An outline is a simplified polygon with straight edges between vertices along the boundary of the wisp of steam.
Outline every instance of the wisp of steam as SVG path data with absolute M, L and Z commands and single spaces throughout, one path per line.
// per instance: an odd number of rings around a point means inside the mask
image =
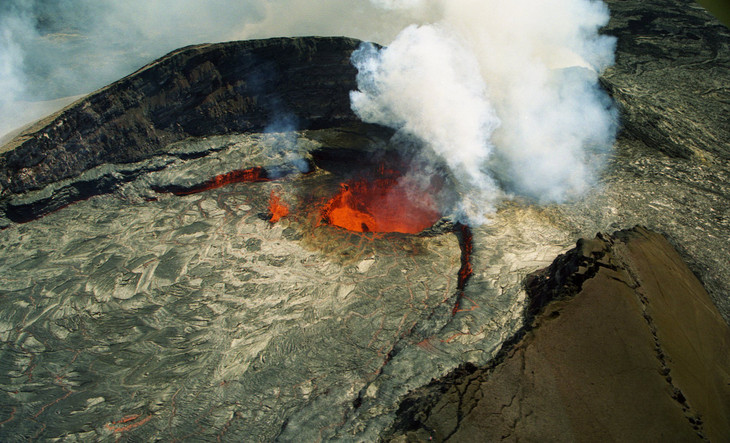
M 606 153 L 613 145 L 617 127 L 617 112 L 607 94 L 599 87 L 598 78 L 602 71 L 613 63 L 615 38 L 598 34 L 609 18 L 608 8 L 601 2 L 593 0 L 514 0 L 507 2 L 492 0 L 452 0 L 429 3 L 425 0 L 372 0 L 383 8 L 439 8 L 439 19 L 432 23 L 406 27 L 382 50 L 366 42 L 353 54 L 352 61 L 358 70 L 358 90 L 351 93 L 352 108 L 363 121 L 391 126 L 401 135 L 417 139 L 448 166 L 460 196 L 454 210 L 460 221 L 474 224 L 487 221 L 499 199 L 509 194 L 517 194 L 542 202 L 560 202 L 583 194 L 595 183 Z

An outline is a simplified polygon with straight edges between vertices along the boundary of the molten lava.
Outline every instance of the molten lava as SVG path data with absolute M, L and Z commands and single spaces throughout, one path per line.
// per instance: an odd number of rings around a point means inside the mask
M 279 221 L 282 217 L 288 216 L 289 212 L 289 208 L 287 204 L 282 201 L 279 196 L 272 191 L 270 196 L 269 207 L 269 212 L 270 216 L 269 220 L 271 223 L 275 223 Z
M 458 224 L 459 231 L 459 242 L 462 253 L 461 260 L 461 266 L 458 273 L 457 288 L 457 295 L 455 304 L 452 310 L 452 316 L 462 311 L 461 306 L 462 298 L 464 298 L 464 291 L 467 283 L 473 272 L 473 267 L 471 262 L 471 258 L 473 247 L 473 239 L 471 230 L 468 225 Z
M 231 171 L 231 172 L 215 176 L 211 179 L 199 185 L 188 188 L 175 188 L 169 190 L 173 193 L 180 196 L 193 194 L 222 187 L 230 184 L 244 182 L 256 182 L 269 181 L 265 169 L 261 167 L 253 167 L 247 169 Z
M 324 205 L 321 211 L 323 222 L 357 232 L 385 232 L 418 233 L 433 225 L 441 217 L 431 193 L 421 190 L 410 189 L 399 181 L 400 176 L 390 171 L 386 177 L 380 177 L 372 180 L 364 179 L 341 184 L 340 191 Z

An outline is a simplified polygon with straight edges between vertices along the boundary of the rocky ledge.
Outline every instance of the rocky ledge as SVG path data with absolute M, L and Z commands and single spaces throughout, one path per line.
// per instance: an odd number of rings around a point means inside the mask
M 550 267 L 529 276 L 526 281 L 530 303 L 529 312 L 536 314 L 531 323 L 503 348 L 498 358 L 487 367 L 463 366 L 443 379 L 414 392 L 401 404 L 397 421 L 384 440 L 401 441 L 521 441 L 610 441 L 697 440 L 723 441 L 730 433 L 730 331 L 702 286 L 662 235 L 638 227 L 579 241 L 576 248 L 558 257 Z
M 55 182 L 72 177 L 101 164 L 137 162 L 158 154 L 171 143 L 190 137 L 260 131 L 269 128 L 275 130 L 313 129 L 333 126 L 357 120 L 349 106 L 349 91 L 356 88 L 355 69 L 348 59 L 360 41 L 346 38 L 312 38 L 286 38 L 198 45 L 179 49 L 81 100 L 62 111 L 39 122 L 0 149 L 0 203 L 11 195 L 38 189 Z

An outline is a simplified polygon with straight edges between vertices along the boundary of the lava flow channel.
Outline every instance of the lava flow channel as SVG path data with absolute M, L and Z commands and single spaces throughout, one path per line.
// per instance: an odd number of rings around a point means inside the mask
M 341 184 L 339 192 L 325 204 L 321 210 L 322 219 L 324 223 L 357 232 L 395 232 L 411 234 L 418 233 L 433 225 L 441 216 L 432 197 L 433 189 L 419 191 L 402 184 L 397 175 L 372 179 L 363 179 Z
M 176 195 L 181 196 L 188 195 L 219 188 L 233 183 L 250 182 L 259 182 L 270 181 L 265 169 L 259 166 L 246 169 L 232 171 L 224 174 L 218 175 L 198 185 L 190 187 L 184 187 L 172 186 L 162 189 L 157 189 L 158 192 L 171 192 Z
M 459 242 L 462 253 L 461 260 L 461 266 L 458 273 L 456 301 L 452 310 L 452 316 L 459 312 L 465 311 L 461 306 L 464 293 L 468 281 L 473 274 L 473 267 L 471 262 L 471 258 L 473 247 L 473 238 L 471 230 L 468 225 L 460 224 L 457 225 Z

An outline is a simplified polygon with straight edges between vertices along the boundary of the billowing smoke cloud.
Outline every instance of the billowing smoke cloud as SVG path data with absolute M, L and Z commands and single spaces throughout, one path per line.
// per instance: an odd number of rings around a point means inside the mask
M 599 35 L 598 30 L 609 21 L 608 10 L 603 3 L 591 0 L 515 0 L 508 2 L 493 0 L 450 0 L 436 3 L 441 17 L 433 24 L 407 27 L 384 50 L 366 44 L 352 56 L 358 71 L 359 90 L 351 94 L 353 109 L 363 120 L 391 126 L 401 133 L 418 139 L 446 162 L 457 182 L 462 200 L 456 209 L 462 220 L 476 223 L 483 222 L 501 196 L 495 183 L 508 193 L 517 193 L 542 202 L 561 201 L 582 194 L 595 182 L 603 154 L 612 147 L 616 130 L 616 112 L 610 100 L 598 85 L 599 73 L 613 62 L 614 38 Z
M 358 83 L 360 90 L 351 93 L 352 109 L 365 121 L 391 126 L 406 134 L 418 137 L 447 163 L 462 189 L 462 211 L 474 221 L 484 212 L 480 205 L 484 203 L 491 204 L 491 196 L 498 194 L 497 188 L 488 172 L 484 169 L 492 153 L 491 136 L 500 123 L 490 103 L 477 60 L 452 32 L 438 26 L 412 26 L 405 29 L 386 50 L 378 51 L 372 44 L 366 44 L 353 54 L 352 61 L 358 69 Z
M 14 109 L 13 103 L 25 93 L 26 86 L 22 68 L 25 54 L 22 47 L 16 40 L 15 35 L 34 33 L 33 29 L 29 27 L 25 16 L 18 14 L 16 15 L 0 16 L 0 136 L 9 130 L 25 122 L 29 118 L 24 115 L 23 110 Z
M 366 45 L 352 57 L 359 70 L 360 91 L 353 95 L 353 108 L 366 120 L 392 126 L 426 144 L 430 152 L 443 158 L 457 180 L 457 192 L 464 196 L 458 209 L 467 220 L 478 221 L 491 211 L 503 192 L 523 194 L 541 201 L 560 201 L 583 192 L 590 186 L 600 165 L 599 154 L 611 146 L 615 129 L 615 112 L 596 80 L 601 70 L 612 63 L 614 41 L 597 33 L 609 16 L 604 4 L 595 0 L 512 0 L 506 3 L 493 0 L 288 0 L 174 0 L 126 0 L 6 0 L 0 3 L 0 136 L 67 103 L 66 97 L 88 93 L 124 76 L 169 51 L 188 44 L 276 36 L 319 35 L 345 35 L 388 45 L 385 51 Z

